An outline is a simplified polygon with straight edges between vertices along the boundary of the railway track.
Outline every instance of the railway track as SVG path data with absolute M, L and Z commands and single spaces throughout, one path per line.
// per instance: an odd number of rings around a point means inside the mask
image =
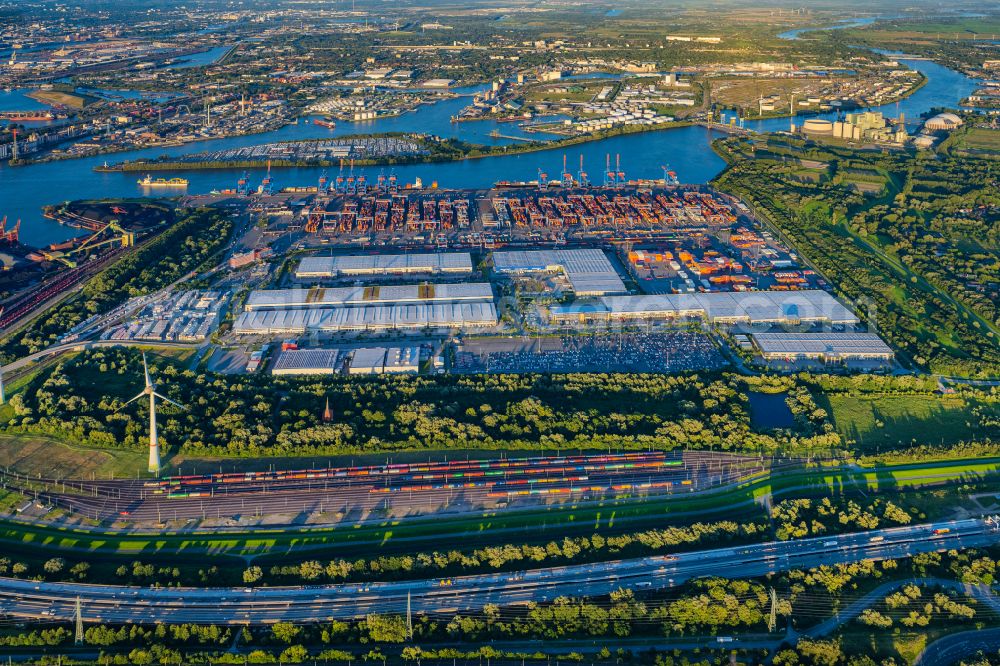
M 161 480 L 75 480 L 26 477 L 10 473 L 0 474 L 5 486 L 42 502 L 100 521 L 154 522 L 296 513 L 338 513 L 349 515 L 381 509 L 418 515 L 456 506 L 491 508 L 542 502 L 587 501 L 637 495 L 661 495 L 690 492 L 732 483 L 772 468 L 758 459 L 715 454 L 651 452 L 641 453 L 375 466 L 171 477 Z

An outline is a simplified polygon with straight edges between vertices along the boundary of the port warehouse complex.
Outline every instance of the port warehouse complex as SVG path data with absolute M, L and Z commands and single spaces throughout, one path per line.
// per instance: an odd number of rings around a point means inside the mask
M 567 303 L 537 306 L 540 317 L 563 330 L 603 323 L 672 322 L 699 321 L 717 325 L 763 327 L 761 332 L 752 334 L 757 349 L 765 359 L 817 359 L 826 360 L 865 359 L 890 360 L 893 352 L 874 334 L 854 330 L 860 323 L 856 313 L 823 289 L 724 291 L 659 294 L 630 294 L 620 274 L 602 249 L 601 248 L 495 251 L 490 256 L 494 281 L 515 280 L 525 276 L 555 280 L 573 299 Z M 303 285 L 285 289 L 262 289 L 251 292 L 232 329 L 240 336 L 281 336 L 328 332 L 454 329 L 483 332 L 503 332 L 492 282 L 472 279 L 475 272 L 471 254 L 463 252 L 306 257 L 300 260 L 293 276 Z M 338 353 L 334 350 L 289 350 L 280 355 L 273 368 L 281 374 L 299 374 L 312 365 L 328 369 L 336 364 L 337 358 L 310 359 L 308 351 Z M 415 370 L 409 362 L 382 361 L 386 372 Z M 352 280 L 351 286 L 316 286 L 316 282 Z M 418 284 L 372 284 L 389 280 L 421 280 Z M 381 359 L 400 350 L 374 348 Z M 805 327 L 804 332 L 789 332 L 780 327 Z
M 251 291 L 235 318 L 231 333 L 260 340 L 325 334 L 326 338 L 407 331 L 435 336 L 455 331 L 487 335 L 521 333 L 512 322 L 523 321 L 533 328 L 562 334 L 613 329 L 672 328 L 694 324 L 727 330 L 739 344 L 766 360 L 893 361 L 892 349 L 866 329 L 854 311 L 830 293 L 829 284 L 754 218 L 739 201 L 708 191 L 680 188 L 547 188 L 535 187 L 489 191 L 390 191 L 318 193 L 313 204 L 302 198 L 299 210 L 270 215 L 273 236 L 298 228 L 315 238 L 316 255 L 299 257 L 272 287 Z M 308 357 L 299 353 L 297 362 L 290 356 L 278 371 L 298 373 Z M 265 196 L 274 205 L 299 201 L 294 194 Z M 325 369 L 339 362 L 339 358 L 321 359 Z

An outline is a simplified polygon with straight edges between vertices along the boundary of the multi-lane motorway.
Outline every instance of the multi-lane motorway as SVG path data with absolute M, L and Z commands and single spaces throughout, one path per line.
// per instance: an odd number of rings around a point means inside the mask
M 416 613 L 448 613 L 478 611 L 486 604 L 511 605 L 532 601 L 543 602 L 561 596 L 605 595 L 619 588 L 663 589 L 700 576 L 751 577 L 792 569 L 862 560 L 898 558 L 923 552 L 988 545 L 1000 541 L 1000 532 L 995 525 L 979 518 L 783 542 L 774 542 L 609 562 L 441 579 L 342 585 L 262 588 L 148 588 L 65 583 L 52 583 L 0 578 L 0 613 L 19 618 L 72 619 L 77 596 L 81 599 L 83 619 L 92 622 L 264 624 L 279 621 L 305 622 L 358 617 L 371 613 L 405 613 L 408 603 Z

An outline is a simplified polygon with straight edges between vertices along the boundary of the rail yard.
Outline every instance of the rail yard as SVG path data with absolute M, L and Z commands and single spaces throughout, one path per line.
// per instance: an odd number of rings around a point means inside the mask
M 239 524 L 274 521 L 289 516 L 310 516 L 309 520 L 319 522 L 363 521 L 372 518 L 421 516 L 439 513 L 458 513 L 640 497 L 660 497 L 702 491 L 758 475 L 772 468 L 770 459 L 703 452 L 670 452 L 654 451 L 417 463 L 254 472 L 240 472 L 166 477 L 156 480 L 95 480 L 30 478 L 7 472 L 3 476 L 5 485 L 75 515 L 104 523 L 163 524 L 197 520 Z

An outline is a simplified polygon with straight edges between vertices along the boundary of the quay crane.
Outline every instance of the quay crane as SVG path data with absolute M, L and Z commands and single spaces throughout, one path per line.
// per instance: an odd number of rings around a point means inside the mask
M 589 187 L 589 179 L 587 174 L 584 170 L 584 158 L 582 153 L 579 158 L 580 163 L 577 180 L 580 186 L 585 187 Z
M 616 184 L 619 188 L 623 186 L 627 183 L 625 172 L 621 169 L 620 164 L 620 154 L 616 154 Z
M 563 156 L 563 166 L 561 176 L 562 187 L 572 187 L 574 184 L 574 176 L 568 171 L 567 164 L 567 158 L 565 154 Z
M 548 188 L 548 175 L 540 167 L 538 170 L 538 185 L 540 189 L 545 190 Z
M 338 175 L 335 181 L 335 190 L 341 193 L 345 191 L 345 179 L 343 174 L 344 166 L 344 161 L 340 159 L 340 167 Z
M 669 169 L 669 165 L 662 165 L 661 168 L 663 171 L 663 180 L 666 185 L 680 185 L 676 172 Z
M 271 163 L 268 159 L 267 166 L 267 172 L 258 189 L 258 193 L 263 194 L 273 194 L 273 181 L 271 175 Z
M 237 194 L 240 195 L 245 196 L 249 194 L 249 172 L 244 171 L 242 175 L 238 180 L 236 190 Z
M 356 192 L 355 178 L 353 173 L 354 165 L 354 161 L 352 158 L 350 161 L 350 167 L 348 175 L 346 182 L 346 190 L 348 194 L 355 194 Z
M 16 244 L 19 240 L 19 230 L 21 222 L 19 218 L 14 227 L 9 230 L 5 230 L 7 221 L 7 217 L 5 215 L 0 221 L 0 241 L 1 241 L 11 244 Z
M 327 171 L 324 169 L 321 174 L 318 181 L 317 194 L 323 194 L 327 191 L 328 183 Z
M 604 176 L 604 187 L 608 188 L 617 186 L 617 173 L 610 168 L 610 154 L 606 154 L 606 166 Z

